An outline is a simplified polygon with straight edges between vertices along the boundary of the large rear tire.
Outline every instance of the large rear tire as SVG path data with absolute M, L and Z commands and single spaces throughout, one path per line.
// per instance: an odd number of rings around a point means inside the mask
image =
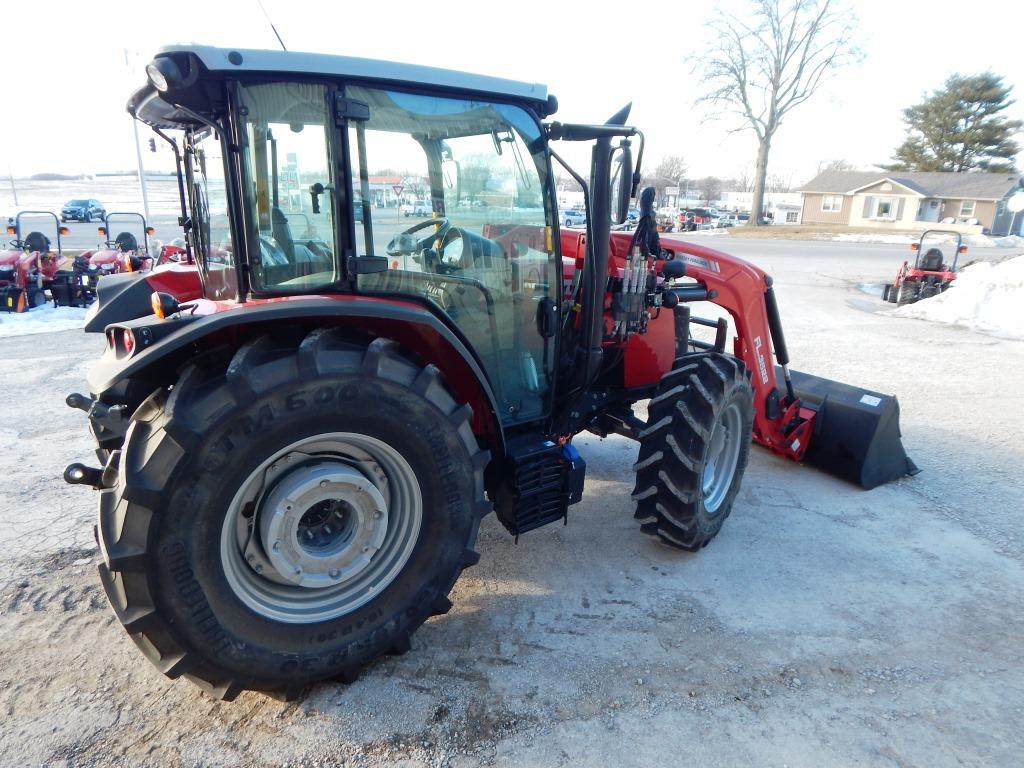
M 471 428 L 471 408 L 455 403 L 434 366 L 419 367 L 403 357 L 397 345 L 384 339 L 357 345 L 334 330 L 317 330 L 297 344 L 261 337 L 247 343 L 229 360 L 202 359 L 186 368 L 173 388 L 156 392 L 136 410 L 119 459 L 119 483 L 100 494 L 99 535 L 104 558 L 99 574 L 116 615 L 144 654 L 168 677 L 186 676 L 214 697 L 230 700 L 247 688 L 294 699 L 308 683 L 325 679 L 354 680 L 360 669 L 382 654 L 405 652 L 412 633 L 428 618 L 452 607 L 447 596 L 462 570 L 479 559 L 473 548 L 481 517 L 491 510 L 482 485 L 488 454 L 479 448 Z
M 719 531 L 730 512 L 748 462 L 753 420 L 753 392 L 745 366 L 736 358 L 718 352 L 684 357 L 678 367 L 663 377 L 656 394 L 649 402 L 647 427 L 641 433 L 633 498 L 637 503 L 635 516 L 641 523 L 642 531 L 678 548 L 694 551 L 706 546 Z

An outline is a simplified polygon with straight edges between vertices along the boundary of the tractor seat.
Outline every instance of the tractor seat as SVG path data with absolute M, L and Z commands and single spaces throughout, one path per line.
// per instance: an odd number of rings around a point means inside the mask
M 129 232 L 122 232 L 117 235 L 114 242 L 117 248 L 122 252 L 133 252 L 138 250 L 138 244 L 134 235 Z
M 940 249 L 936 248 L 930 248 L 924 255 L 921 260 L 920 269 L 926 271 L 942 271 L 943 259 L 943 255 Z
M 28 234 L 24 241 L 25 247 L 32 252 L 48 252 L 50 249 L 50 240 L 40 232 L 34 231 Z
M 296 258 L 295 242 L 291 230 L 290 225 L 284 212 L 278 206 L 273 206 L 271 212 L 271 225 L 273 238 L 284 252 L 290 262 L 294 262 Z

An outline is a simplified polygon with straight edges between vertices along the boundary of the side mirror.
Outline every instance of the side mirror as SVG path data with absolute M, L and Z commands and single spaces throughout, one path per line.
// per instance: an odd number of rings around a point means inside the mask
M 628 214 L 633 184 L 633 166 L 631 149 L 628 141 L 623 140 L 620 145 L 613 150 L 611 164 L 611 175 L 609 195 L 613 205 L 611 213 L 613 224 L 621 224 L 625 222 Z
M 309 187 L 311 198 L 312 211 L 315 215 L 320 213 L 320 195 L 324 194 L 325 188 L 321 182 L 316 182 Z

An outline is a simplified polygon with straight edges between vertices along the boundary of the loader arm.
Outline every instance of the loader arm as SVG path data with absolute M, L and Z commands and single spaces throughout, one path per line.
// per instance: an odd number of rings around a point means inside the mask
M 896 397 L 788 369 L 789 359 L 772 285 L 772 278 L 759 268 L 735 256 L 669 236 L 659 240 L 664 257 L 686 262 L 685 277 L 695 281 L 708 301 L 726 309 L 734 325 L 733 353 L 751 371 L 754 394 L 753 440 L 777 454 L 796 461 L 803 461 L 869 489 L 919 470 L 904 452 L 899 427 L 899 407 Z M 612 255 L 624 255 L 630 244 L 627 234 L 612 234 Z
M 772 336 L 766 297 L 772 281 L 766 273 L 748 262 L 720 251 L 669 237 L 661 237 L 662 248 L 686 263 L 686 277 L 693 279 L 707 289 L 709 301 L 725 309 L 730 315 L 734 325 L 733 354 L 742 360 L 751 372 L 755 395 L 753 439 L 776 453 L 797 461 L 804 459 L 817 410 L 803 405 L 798 398 L 780 395 L 773 355 L 778 344 Z M 788 358 L 782 357 L 779 362 L 788 364 Z

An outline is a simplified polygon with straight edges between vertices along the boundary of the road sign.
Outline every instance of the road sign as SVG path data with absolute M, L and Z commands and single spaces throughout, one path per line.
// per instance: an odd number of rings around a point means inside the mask
M 401 196 L 404 189 L 404 185 L 400 184 L 391 185 L 395 196 Z

